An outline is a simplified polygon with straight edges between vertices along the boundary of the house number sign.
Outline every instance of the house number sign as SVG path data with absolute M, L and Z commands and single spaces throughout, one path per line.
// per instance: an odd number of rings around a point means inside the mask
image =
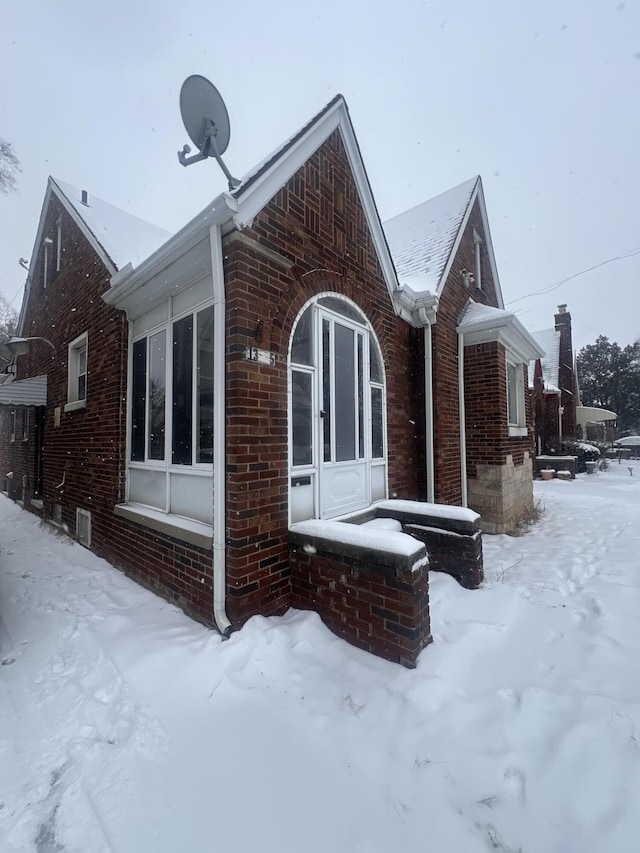
M 261 364 L 265 364 L 273 366 L 275 363 L 275 354 L 263 349 L 255 347 L 246 347 L 244 356 L 246 360 L 252 361 Z

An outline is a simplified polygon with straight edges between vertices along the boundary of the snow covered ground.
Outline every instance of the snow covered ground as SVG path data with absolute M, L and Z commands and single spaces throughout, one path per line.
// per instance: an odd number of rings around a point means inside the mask
M 421 654 L 417 670 L 408 671 L 350 647 L 330 633 L 315 615 L 293 611 L 281 618 L 255 618 L 226 642 L 141 588 L 83 548 L 39 526 L 36 518 L 0 498 L 0 851 L 70 853 L 197 853 L 214 850 L 333 853 L 474 853 L 479 850 L 533 853 L 598 853 L 638 849 L 640 817 L 640 463 L 612 463 L 610 470 L 568 482 L 536 483 L 536 494 L 545 511 L 542 521 L 523 538 L 485 537 L 486 584 L 478 591 L 463 590 L 448 576 L 431 574 L 432 645 Z

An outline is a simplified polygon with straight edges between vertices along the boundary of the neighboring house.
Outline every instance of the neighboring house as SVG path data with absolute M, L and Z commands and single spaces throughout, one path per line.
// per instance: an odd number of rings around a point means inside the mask
M 17 380 L 0 387 L 5 433 L 13 436 L 0 463 L 20 491 L 12 494 L 146 585 L 174 601 L 187 612 L 227 633 L 253 615 L 281 613 L 291 605 L 318 610 L 328 625 L 355 644 L 411 666 L 429 638 L 427 543 L 432 568 L 443 568 L 471 587 L 482 579 L 481 541 L 476 507 L 487 530 L 508 531 L 532 505 L 531 458 L 533 447 L 526 364 L 542 353 L 512 313 L 504 311 L 479 177 L 382 227 L 344 100 L 339 95 L 295 136 L 172 237 L 59 182 L 49 180 L 18 329 L 22 337 L 41 337 L 16 362 Z
M 575 356 L 572 341 L 572 321 L 567 305 L 558 305 L 558 311 L 554 317 L 554 328 L 532 333 L 545 355 L 529 365 L 530 387 L 533 399 L 536 449 L 538 455 L 560 451 L 562 440 L 576 440 L 577 434 L 579 395 Z

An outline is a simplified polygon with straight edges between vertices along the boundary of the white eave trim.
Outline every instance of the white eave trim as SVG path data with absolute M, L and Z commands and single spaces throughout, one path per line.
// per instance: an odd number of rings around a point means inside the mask
M 111 288 L 101 297 L 107 304 L 126 309 L 128 298 L 138 289 L 160 273 L 196 245 L 209 237 L 209 232 L 212 225 L 232 222 L 237 206 L 237 201 L 226 192 L 221 194 L 208 206 L 136 268 L 129 263 L 111 278 Z
M 505 312 L 500 312 L 496 309 L 496 316 L 484 318 L 474 322 L 467 322 L 463 320 L 457 328 L 458 334 L 463 334 L 465 347 L 478 344 L 497 341 L 519 358 L 523 362 L 527 363 L 544 356 L 545 352 L 533 337 L 524 327 L 513 313 Z
M 335 130 L 339 129 L 367 221 L 392 303 L 395 305 L 394 296 L 399 286 L 395 268 L 388 246 L 345 101 L 340 99 L 316 121 L 270 166 L 245 189 L 239 188 L 238 209 L 234 219 L 238 228 L 246 227 L 300 168 L 322 145 Z

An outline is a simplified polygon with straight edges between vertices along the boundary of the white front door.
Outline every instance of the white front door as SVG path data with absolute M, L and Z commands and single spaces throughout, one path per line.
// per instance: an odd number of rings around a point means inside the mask
M 367 506 L 370 501 L 368 446 L 366 426 L 368 422 L 368 395 L 364 392 L 368 385 L 368 365 L 369 343 L 366 329 L 341 317 L 320 309 L 319 315 L 320 333 L 318 342 L 320 347 L 318 392 L 319 396 L 319 448 L 320 452 L 319 481 L 320 517 L 327 518 Z

